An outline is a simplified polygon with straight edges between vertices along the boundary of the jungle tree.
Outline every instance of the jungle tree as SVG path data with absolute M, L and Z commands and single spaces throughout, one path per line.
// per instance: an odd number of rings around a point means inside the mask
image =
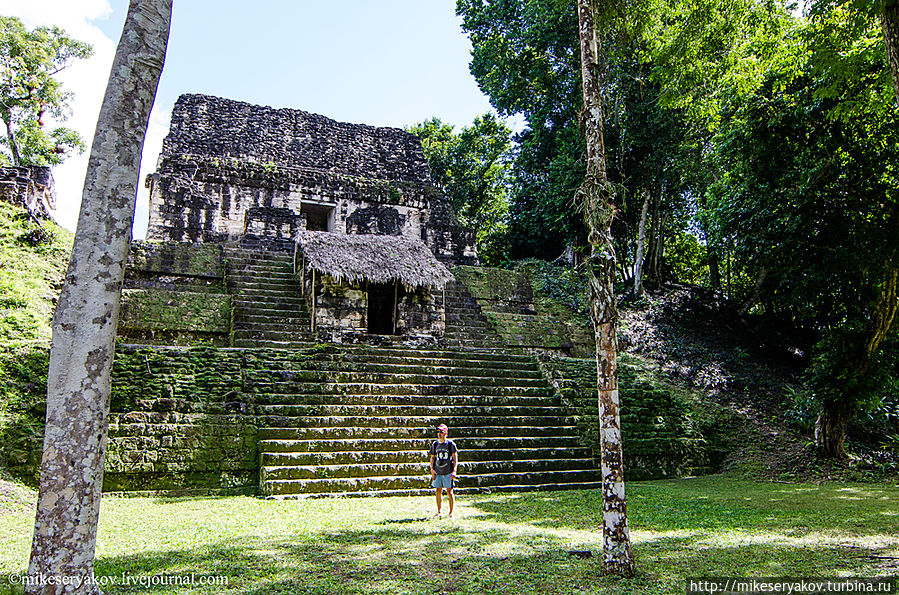
M 29 572 L 29 577 L 52 576 L 78 577 L 80 584 L 43 585 L 37 580 L 28 588 L 31 593 L 71 592 L 76 593 L 100 593 L 98 585 L 92 582 L 111 389 L 111 371 L 125 262 L 130 246 L 140 160 L 147 127 L 165 57 L 173 0 L 131 0 L 98 120 L 87 170 L 79 218 L 65 281 L 54 316 L 48 380 L 47 408 L 38 502 Z

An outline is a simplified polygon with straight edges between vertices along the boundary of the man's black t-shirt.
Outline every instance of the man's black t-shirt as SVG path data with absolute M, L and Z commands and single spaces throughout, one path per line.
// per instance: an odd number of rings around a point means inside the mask
M 433 442 L 430 449 L 429 454 L 435 457 L 434 468 L 438 475 L 446 475 L 452 473 L 453 469 L 453 456 L 458 450 L 455 444 L 449 439 L 442 443 L 438 441 Z

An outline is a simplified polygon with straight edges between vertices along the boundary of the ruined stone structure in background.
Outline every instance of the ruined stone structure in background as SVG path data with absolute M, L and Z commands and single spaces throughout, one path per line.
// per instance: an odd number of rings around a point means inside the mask
M 394 336 L 411 343 L 437 345 L 445 331 L 444 286 L 454 278 L 444 265 L 477 265 L 473 231 L 459 227 L 445 196 L 434 186 L 418 139 L 402 130 L 336 122 L 325 117 L 293 109 L 275 109 L 201 95 L 184 95 L 177 101 L 156 173 L 148 177 L 151 210 L 146 245 L 137 244 L 127 280 L 121 331 L 126 339 L 144 342 L 210 343 L 237 346 L 289 346 L 310 339 L 338 342 L 364 342 L 372 337 Z M 233 326 L 223 333 L 217 316 L 181 324 L 170 312 L 208 312 L 224 306 L 224 294 L 230 294 Z M 186 262 L 193 260 L 185 246 L 202 246 L 211 253 L 214 271 L 222 270 L 223 285 L 200 282 L 211 277 Z M 287 306 L 289 316 L 265 310 L 266 301 Z M 293 260 L 294 280 L 285 279 L 285 258 Z M 139 256 L 148 253 L 156 254 L 150 261 Z
M 444 195 L 434 186 L 418 138 L 399 129 L 342 123 L 300 110 L 277 109 L 200 95 L 183 95 L 177 101 L 156 173 L 148 178 L 151 206 L 147 240 L 186 242 L 222 242 L 252 239 L 293 243 L 297 230 L 322 231 L 344 234 L 394 235 L 424 242 L 443 263 L 454 264 L 477 264 L 473 233 L 459 226 Z
M 0 200 L 23 206 L 34 216 L 40 218 L 49 218 L 51 211 L 56 209 L 54 189 L 54 182 L 49 167 L 41 166 L 0 167 Z
M 449 423 L 468 458 L 461 466 L 460 490 L 597 488 L 597 464 L 586 441 L 595 433 L 595 398 L 589 399 L 589 377 L 578 386 L 574 381 L 595 372 L 595 360 L 537 362 L 532 352 L 579 357 L 595 353 L 589 321 L 567 319 L 556 306 L 534 297 L 539 279 L 516 271 L 479 268 L 471 231 L 459 227 L 445 197 L 434 187 L 417 139 L 401 130 L 344 124 L 298 110 L 268 108 L 191 94 L 178 99 L 157 170 L 147 181 L 152 194 L 147 242 L 135 242 L 126 269 L 114 379 L 105 489 L 117 491 L 254 493 L 275 498 L 347 493 L 413 494 L 429 492 L 426 451 L 436 423 Z M 708 456 L 701 447 L 687 456 L 649 457 L 641 463 L 653 477 L 702 468 Z M 669 442 L 658 442 L 651 452 L 673 452 Z

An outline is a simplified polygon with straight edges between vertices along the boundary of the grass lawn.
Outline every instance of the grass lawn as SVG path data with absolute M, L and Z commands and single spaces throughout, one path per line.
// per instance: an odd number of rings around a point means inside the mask
M 228 586 L 108 585 L 105 593 L 239 593 L 243 594 L 362 593 L 615 593 L 625 594 L 684 593 L 684 578 L 707 576 L 894 576 L 899 574 L 899 484 L 810 485 L 764 483 L 713 477 L 628 484 L 629 515 L 639 574 L 630 580 L 602 576 L 599 556 L 583 559 L 569 555 L 568 550 L 600 551 L 600 494 L 594 491 L 479 495 L 459 497 L 455 519 L 428 519 L 434 508 L 432 498 L 370 498 L 270 501 L 244 497 L 159 499 L 147 498 L 103 498 L 97 554 L 97 576 L 131 577 L 208 575 L 227 576 Z M 29 554 L 33 510 L 0 513 L 0 593 L 11 590 L 8 573 L 24 572 Z

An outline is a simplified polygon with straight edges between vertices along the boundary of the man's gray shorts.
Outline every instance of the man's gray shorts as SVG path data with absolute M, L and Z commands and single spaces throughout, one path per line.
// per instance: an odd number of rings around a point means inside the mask
M 450 473 L 445 475 L 436 475 L 432 483 L 432 487 L 437 488 L 445 488 L 449 490 L 453 488 L 453 481 Z

